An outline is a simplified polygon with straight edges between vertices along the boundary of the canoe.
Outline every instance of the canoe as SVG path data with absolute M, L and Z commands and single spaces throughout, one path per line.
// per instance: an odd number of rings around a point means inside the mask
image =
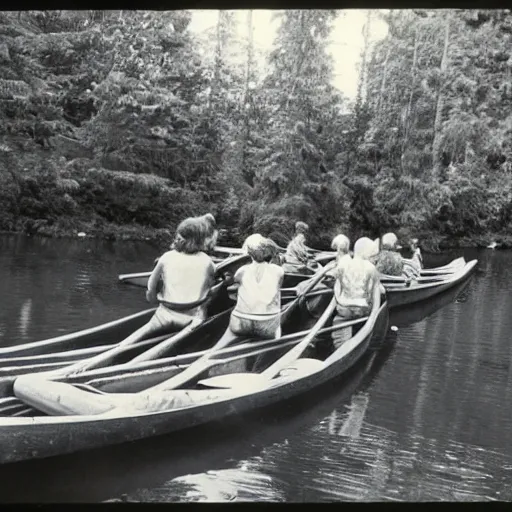
M 428 269 L 422 269 L 420 275 L 427 278 L 431 276 L 444 275 L 450 275 L 466 264 L 464 258 L 457 258 L 450 263 L 444 266 Z M 139 272 L 141 273 L 122 274 L 117 277 L 121 283 L 139 287 L 147 288 L 147 283 L 151 272 Z M 308 274 L 297 272 L 288 272 L 285 276 L 285 280 L 284 287 L 290 287 L 294 286 L 306 278 L 310 277 L 310 274 Z M 382 275 L 382 281 L 405 281 L 404 278 L 394 276 Z M 330 258 L 331 260 L 335 257 L 333 252 L 333 258 Z
M 218 314 L 205 321 L 205 328 L 200 330 L 193 336 L 187 327 L 178 332 L 158 334 L 153 337 L 121 349 L 115 345 L 86 348 L 70 352 L 66 351 L 39 355 L 4 358 L 0 367 L 0 398 L 4 392 L 9 393 L 13 382 L 17 376 L 36 373 L 55 371 L 86 359 L 94 359 L 94 356 L 104 354 L 109 357 L 103 360 L 102 366 L 122 364 L 143 353 L 146 359 L 155 359 L 161 357 L 171 349 L 162 349 L 162 342 L 166 348 L 170 342 L 183 345 L 185 339 L 189 348 L 194 339 L 207 340 L 211 339 L 212 333 L 216 334 L 220 328 L 223 332 L 227 327 L 234 302 L 229 305 Z M 304 301 L 298 300 L 297 290 L 293 288 L 282 292 L 282 309 L 286 319 L 293 311 L 295 315 L 299 314 L 301 309 L 315 318 L 315 308 L 321 308 L 325 301 L 329 299 L 330 290 L 322 291 L 314 291 L 306 295 Z M 215 323 L 220 320 L 221 324 Z M 213 327 L 217 328 L 210 332 Z M 321 273 L 317 279 L 322 277 Z M 153 353 L 157 349 L 157 354 Z
M 457 258 L 447 265 L 443 267 L 428 269 L 422 269 L 419 277 L 414 281 L 419 282 L 427 282 L 440 281 L 453 274 L 464 267 L 466 264 L 464 258 Z M 405 277 L 401 276 L 393 276 L 385 274 L 381 274 L 380 279 L 383 284 L 399 282 L 405 283 L 406 281 Z
M 196 405 L 151 412 L 132 412 L 121 407 L 106 415 L 72 416 L 56 416 L 36 415 L 12 417 L 12 412 L 4 411 L 4 417 L 0 417 L 0 445 L 7 448 L 0 452 L 0 463 L 4 464 L 22 460 L 48 457 L 137 440 L 182 430 L 198 425 L 279 403 L 298 396 L 341 375 L 354 365 L 365 354 L 374 336 L 381 336 L 387 331 L 388 321 L 387 301 L 381 303 L 380 295 L 376 295 L 373 309 L 358 331 L 337 350 L 331 349 L 316 357 L 317 361 L 306 373 L 292 373 L 272 379 L 266 385 L 253 388 L 243 386 L 235 389 L 224 389 L 211 391 L 215 398 Z M 118 381 L 118 392 L 129 393 L 152 386 L 154 381 L 140 372 L 134 376 L 126 374 Z M 214 375 L 230 374 L 241 369 L 225 368 L 227 363 L 232 363 L 226 355 L 218 354 L 215 358 L 216 365 L 197 380 L 211 376 L 214 369 Z M 290 334 L 305 327 L 308 333 L 312 321 L 299 311 L 298 318 L 291 318 L 287 325 L 283 325 L 283 333 Z M 257 361 L 250 363 L 245 357 L 246 365 L 243 371 L 257 371 Z M 339 328 L 330 326 L 320 330 L 316 339 L 320 339 L 321 334 Z M 199 391 L 193 384 L 186 389 L 188 397 Z M 272 360 L 261 363 L 267 365 L 281 356 L 283 347 L 280 353 L 272 354 Z M 205 344 L 204 337 L 195 331 L 196 342 Z M 205 325 L 198 328 L 211 334 L 213 326 L 207 331 Z M 167 374 L 159 376 L 161 381 L 169 378 Z M 303 340 L 305 334 L 301 334 L 298 340 Z M 210 344 L 217 340 L 214 336 Z M 176 393 L 183 390 L 169 392 Z
M 262 449 L 275 443 L 281 443 L 295 433 L 311 428 L 336 410 L 341 411 L 355 392 L 364 393 L 389 359 L 396 345 L 386 338 L 385 344 L 376 351 L 369 352 L 349 371 L 321 387 L 290 401 L 286 408 L 271 406 L 262 411 L 242 415 L 227 423 L 225 419 L 217 424 L 208 424 L 181 435 L 179 444 L 174 434 L 138 442 L 112 446 L 64 457 L 28 461 L 0 466 L 0 479 L 2 483 L 2 502 L 7 503 L 22 499 L 37 503 L 55 501 L 100 502 L 125 493 L 129 494 L 136 488 L 153 488 L 173 479 L 183 475 L 205 473 L 209 470 L 216 471 L 233 467 L 232 460 L 244 460 L 259 455 Z M 25 499 L 18 489 L 20 478 L 31 491 Z M 333 414 L 336 419 L 336 433 L 344 417 Z M 94 475 L 93 479 L 83 479 L 84 473 Z
M 400 328 L 408 326 L 422 321 L 435 313 L 449 304 L 455 302 L 468 287 L 471 281 L 470 279 L 464 279 L 452 287 L 436 295 L 424 300 L 414 303 L 395 307 L 390 310 L 390 325 L 394 325 Z
M 412 283 L 408 285 L 400 283 L 388 283 L 384 284 L 386 291 L 390 308 L 414 303 L 428 299 L 449 289 L 468 278 L 477 264 L 477 260 L 472 260 L 459 269 L 452 273 L 446 275 L 444 279 L 437 281 Z

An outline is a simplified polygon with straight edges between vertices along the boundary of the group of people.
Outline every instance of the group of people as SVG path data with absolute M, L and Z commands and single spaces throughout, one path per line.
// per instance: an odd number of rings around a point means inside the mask
M 218 232 L 214 216 L 209 213 L 203 216 L 187 218 L 179 224 L 170 249 L 160 257 L 149 279 L 146 297 L 149 302 L 159 304 L 151 320 L 123 341 L 121 345 L 131 345 L 158 331 L 178 330 L 190 324 L 198 324 L 206 319 L 211 289 L 216 279 L 214 262 L 209 255 L 217 244 Z M 295 235 L 288 245 L 283 258 L 275 241 L 258 234 L 250 235 L 245 241 L 242 248 L 251 257 L 251 262 L 239 268 L 234 275 L 225 274 L 226 284 L 237 290 L 237 299 L 222 345 L 239 336 L 254 336 L 260 338 L 275 338 L 280 336 L 281 289 L 286 271 L 306 268 L 318 271 L 319 264 L 314 265 L 314 251 L 305 244 L 309 227 L 303 221 L 295 224 Z M 373 288 L 378 283 L 380 274 L 401 275 L 411 278 L 417 277 L 421 268 L 421 253 L 417 247 L 411 260 L 406 260 L 400 255 L 397 237 L 391 232 L 374 241 L 365 237 L 356 241 L 351 254 L 349 238 L 344 235 L 337 235 L 332 241 L 332 247 L 336 252 L 336 258 L 328 272 L 335 281 L 334 290 L 338 306 L 338 322 L 367 315 L 372 306 Z
M 180 223 L 169 251 L 160 257 L 148 281 L 147 300 L 160 303 L 150 321 L 123 341 L 121 345 L 130 345 L 161 329 L 176 330 L 194 323 L 199 324 L 206 318 L 209 293 L 216 280 L 216 268 L 208 253 L 215 247 L 217 236 L 215 218 L 210 214 L 189 218 Z M 379 273 L 418 272 L 421 267 L 421 253 L 416 249 L 412 260 L 404 261 L 398 251 L 398 241 L 394 234 L 390 233 L 377 240 L 364 237 L 356 241 L 351 252 L 349 237 L 339 234 L 332 241 L 332 247 L 336 252 L 336 256 L 323 271 L 331 278 L 327 285 L 333 285 L 336 308 L 332 326 L 369 315 L 377 292 L 382 290 Z M 237 298 L 226 332 L 216 344 L 216 349 L 222 348 L 238 337 L 281 338 L 281 290 L 285 273 L 278 246 L 270 239 L 255 233 L 245 240 L 243 248 L 252 261 L 240 267 L 233 275 L 224 275 L 226 283 L 237 288 Z M 92 394 L 61 382 L 34 379 L 29 376 L 17 379 L 14 386 L 16 396 L 48 414 L 99 414 L 121 407 L 130 407 L 147 411 L 186 405 L 209 400 L 217 392 L 201 391 L 201 396 L 192 397 L 185 391 L 167 393 L 167 387 L 173 378 L 141 394 L 105 395 Z M 309 265 L 314 253 L 304 244 L 308 226 L 301 222 L 296 225 L 296 235 L 286 249 L 284 265 Z M 338 348 L 352 336 L 352 327 L 341 325 L 332 335 L 334 348 Z
M 215 282 L 215 266 L 209 255 L 216 245 L 218 234 L 214 215 L 208 214 L 202 216 L 189 218 L 180 223 L 170 250 L 159 259 L 148 281 L 147 301 L 159 303 L 157 310 L 150 321 L 126 339 L 123 344 L 132 344 L 160 329 L 179 329 L 191 323 L 198 324 L 206 319 L 209 291 Z M 306 238 L 309 228 L 305 222 L 296 222 L 295 233 L 283 256 L 274 241 L 259 234 L 249 235 L 241 248 L 251 257 L 251 262 L 239 268 L 234 275 L 225 274 L 226 283 L 237 291 L 236 304 L 231 315 L 229 326 L 221 341 L 222 346 L 239 336 L 252 336 L 260 338 L 278 338 L 281 333 L 281 289 L 286 272 L 303 269 L 317 270 L 322 267 L 314 260 L 315 252 L 306 245 Z M 350 241 L 347 236 L 339 234 L 332 241 L 332 247 L 336 252 L 336 257 L 328 273 L 334 280 L 334 292 L 338 306 L 336 323 L 368 315 L 371 310 L 374 286 L 380 284 L 379 274 L 403 275 L 412 280 L 418 276 L 422 265 L 420 250 L 416 247 L 411 261 L 400 256 L 397 236 L 389 232 L 380 239 L 372 240 L 366 237 L 358 239 L 350 253 Z

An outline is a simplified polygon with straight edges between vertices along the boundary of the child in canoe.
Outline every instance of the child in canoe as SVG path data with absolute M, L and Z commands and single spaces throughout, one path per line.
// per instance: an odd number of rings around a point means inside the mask
M 148 283 L 146 297 L 149 302 L 158 302 L 159 306 L 150 321 L 133 333 L 120 344 L 123 346 L 133 344 L 155 332 L 164 330 L 175 331 L 181 329 L 192 321 L 199 323 L 206 319 L 207 295 L 215 280 L 215 267 L 213 261 L 204 251 L 208 232 L 198 218 L 187 218 L 178 227 L 172 249 L 162 255 L 151 274 Z M 162 285 L 161 291 L 156 291 L 160 281 Z
M 345 255 L 337 262 L 335 272 L 336 279 L 334 287 L 334 294 L 337 302 L 336 315 L 333 320 L 333 325 L 369 315 L 372 308 L 374 286 L 380 286 L 380 278 L 377 270 L 370 260 L 377 252 L 377 247 L 374 241 L 365 237 L 356 241 L 354 245 L 353 256 Z M 352 337 L 352 327 L 333 332 L 333 342 L 336 349 Z
M 311 260 L 311 249 L 306 244 L 306 236 L 309 230 L 309 226 L 305 223 L 300 221 L 295 224 L 295 234 L 293 239 L 289 243 L 286 250 L 284 267 L 286 272 L 298 272 L 306 270 L 312 271 L 316 271 L 319 266 L 317 262 Z
M 405 260 L 398 251 L 399 251 L 398 239 L 394 233 L 386 233 L 381 240 L 381 250 L 372 260 L 378 270 L 381 274 L 393 276 L 403 276 L 409 279 L 416 279 L 419 275 L 421 267 L 419 250 L 414 253 L 413 260 Z
M 284 279 L 284 271 L 282 267 L 271 262 L 278 253 L 278 247 L 273 241 L 260 235 L 250 235 L 243 246 L 251 258 L 252 262 L 238 269 L 233 278 L 233 282 L 238 291 L 236 305 L 232 313 L 229 327 L 219 343 L 219 347 L 240 336 L 253 336 L 261 338 L 274 338 L 280 336 L 281 287 Z
M 188 218 L 195 220 L 201 232 L 201 236 L 204 240 L 204 252 L 209 253 L 214 249 L 217 243 L 219 233 L 216 227 L 216 222 L 215 218 L 212 213 L 208 213 L 198 217 L 194 217 Z M 170 246 L 170 250 L 173 250 L 175 247 L 175 239 Z M 155 265 L 158 260 L 159 259 L 155 260 Z

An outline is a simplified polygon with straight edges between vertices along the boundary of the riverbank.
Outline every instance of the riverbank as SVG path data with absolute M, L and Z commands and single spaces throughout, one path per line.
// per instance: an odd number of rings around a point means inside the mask
M 173 235 L 173 229 L 154 228 L 138 224 L 130 224 L 122 225 L 111 223 L 100 223 L 96 221 L 82 221 L 74 219 L 60 219 L 50 224 L 46 221 L 26 219 L 23 225 L 25 229 L 5 230 L 0 230 L 0 234 L 24 234 L 30 236 L 50 238 L 89 238 L 116 241 L 136 241 L 145 242 L 163 249 L 170 245 Z M 456 238 L 443 237 L 435 233 L 422 234 L 420 245 L 425 252 L 436 253 L 446 250 L 469 248 L 481 248 L 488 247 L 493 241 L 497 244 L 496 249 L 512 249 L 512 234 L 504 233 L 492 233 L 486 236 L 476 236 Z M 219 245 L 241 246 L 242 242 L 237 230 L 228 231 L 220 225 L 221 233 L 219 240 Z M 317 247 L 328 251 L 330 247 Z

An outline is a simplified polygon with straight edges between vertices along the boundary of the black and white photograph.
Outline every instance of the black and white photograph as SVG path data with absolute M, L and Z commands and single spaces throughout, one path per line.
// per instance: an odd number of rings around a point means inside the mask
M 0 503 L 158 503 L 507 502 L 512 500 L 512 113 L 512 10 L 500 8 L 280 8 L 181 8 L 144 6 L 123 10 L 13 10 L 0 10 L 0 495 Z

